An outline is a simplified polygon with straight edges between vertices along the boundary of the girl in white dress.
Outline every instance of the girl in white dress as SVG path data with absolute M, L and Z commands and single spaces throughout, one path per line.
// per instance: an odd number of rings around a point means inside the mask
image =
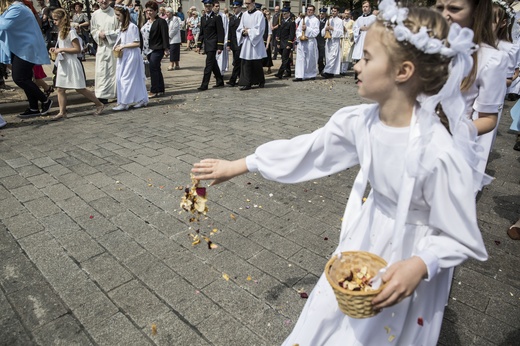
M 312 133 L 285 140 L 269 142 L 257 148 L 254 154 L 235 161 L 206 159 L 195 164 L 192 170 L 200 180 L 211 179 L 213 185 L 247 172 L 260 172 L 264 178 L 285 183 L 294 183 L 328 176 L 359 164 L 360 170 L 347 203 L 338 246 L 335 252 L 362 250 L 382 256 L 390 264 L 382 278 L 386 285 L 372 302 L 375 310 L 382 310 L 374 318 L 354 319 L 341 313 L 331 287 L 323 274 L 309 297 L 294 329 L 283 345 L 317 346 L 328 345 L 436 345 L 451 284 L 450 270 L 470 257 L 486 261 L 487 255 L 477 223 L 473 185 L 482 178 L 468 179 L 475 173 L 469 164 L 476 156 L 469 128 L 472 124 L 464 115 L 464 104 L 459 87 L 472 62 L 470 55 L 474 47 L 471 30 L 449 25 L 439 13 L 423 8 L 399 9 L 393 0 L 383 0 L 380 5 L 380 17 L 367 33 L 363 57 L 354 68 L 358 75 L 359 95 L 377 103 L 344 108 L 335 113 L 326 125 Z M 361 200 L 369 181 L 372 189 L 365 203 Z M 450 48 L 444 45 L 446 37 Z
M 66 107 L 67 103 L 66 92 L 67 89 L 74 89 L 91 101 L 96 105 L 95 115 L 99 115 L 104 110 L 104 105 L 96 98 L 95 94 L 86 88 L 86 84 L 84 71 L 78 56 L 81 52 L 81 46 L 80 39 L 74 28 L 71 28 L 70 19 L 65 10 L 58 8 L 53 11 L 52 16 L 55 25 L 59 26 L 58 41 L 58 48 L 50 48 L 51 55 L 56 54 L 56 63 L 57 68 L 56 79 L 56 83 L 60 113 L 50 118 L 53 120 L 63 119 L 67 117 L 67 112 Z
M 436 7 L 450 23 L 456 23 L 463 27 L 471 28 L 474 32 L 474 42 L 480 46 L 474 57 L 474 65 L 470 74 L 464 81 L 461 86 L 466 105 L 466 114 L 469 119 L 473 119 L 474 124 L 479 136 L 476 142 L 483 148 L 476 163 L 479 172 L 484 173 L 487 162 L 496 134 L 497 126 L 502 109 L 506 91 L 506 84 L 498 82 L 506 80 L 506 74 L 508 62 L 508 56 L 496 48 L 497 40 L 492 24 L 493 11 L 491 0 L 437 0 Z
M 117 59 L 116 75 L 117 85 L 117 99 L 118 105 L 112 110 L 119 111 L 128 109 L 130 104 L 135 103 L 134 108 L 139 108 L 148 105 L 148 94 L 146 88 L 146 79 L 144 69 L 144 65 L 140 49 L 140 39 L 138 27 L 130 21 L 129 9 L 120 5 L 115 5 L 115 13 L 121 24 L 120 32 L 116 40 L 116 44 L 113 51 L 121 52 L 122 56 Z

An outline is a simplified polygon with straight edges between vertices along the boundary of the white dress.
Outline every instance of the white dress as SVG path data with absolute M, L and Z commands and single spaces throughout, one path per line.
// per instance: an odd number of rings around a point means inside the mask
M 294 329 L 282 345 L 286 346 L 361 345 L 436 345 L 450 288 L 450 269 L 470 257 L 485 261 L 487 255 L 477 223 L 472 181 L 466 177 L 473 173 L 462 156 L 454 149 L 451 137 L 437 119 L 433 119 L 432 133 L 420 164 L 424 169 L 413 185 L 412 195 L 401 242 L 395 243 L 399 254 L 396 260 L 419 256 L 428 266 L 428 279 L 421 282 L 413 294 L 398 304 L 385 309 L 377 316 L 365 319 L 353 319 L 340 312 L 334 293 L 323 274 L 309 297 Z M 393 128 L 385 126 L 379 121 L 377 105 L 362 105 L 342 109 L 335 113 L 325 126 L 312 133 L 285 140 L 274 141 L 258 147 L 254 154 L 247 157 L 246 161 L 249 171 L 258 171 L 267 179 L 287 183 L 294 183 L 324 177 L 360 163 L 361 169 L 349 199 L 343 221 L 339 244 L 336 251 L 361 250 L 372 252 L 389 261 L 393 257 L 392 242 L 396 237 L 393 231 L 398 198 L 401 190 L 405 167 L 404 154 L 407 150 L 410 128 Z M 367 177 L 372 189 L 365 203 L 361 204 L 364 188 L 363 184 L 357 185 L 358 177 Z M 417 322 L 420 317 L 423 322 L 422 326 Z
M 124 48 L 122 57 L 117 59 L 116 73 L 117 87 L 117 103 L 126 105 L 142 101 L 148 102 L 148 95 L 146 87 L 146 80 L 143 61 L 141 54 L 140 47 L 133 48 Z M 139 31 L 138 27 L 134 24 L 130 22 L 127 31 L 120 32 L 115 45 L 123 45 L 131 43 L 140 42 Z
M 501 116 L 506 90 L 506 80 L 508 61 L 508 55 L 486 44 L 482 44 L 478 51 L 478 67 L 475 81 L 468 91 L 462 91 L 466 106 L 466 114 L 468 118 L 474 120 L 478 119 L 478 113 L 498 113 L 498 125 Z M 478 137 L 477 143 L 483 147 L 483 151 L 480 152 L 481 159 L 478 165 L 478 171 L 484 173 L 489 155 L 491 151 L 497 131 L 497 126 L 495 129 L 485 134 Z
M 304 41 L 300 41 L 300 37 L 302 34 L 302 27 L 303 22 L 301 20 L 296 30 L 297 46 L 295 69 L 295 78 L 308 79 L 317 77 L 318 69 L 317 65 L 318 61 L 318 48 L 316 38 L 319 33 L 319 20 L 314 16 L 306 16 L 305 21 L 306 27 L 305 34 L 309 40 Z
M 82 89 L 86 88 L 85 74 L 81 63 L 78 58 L 77 54 L 66 53 L 62 52 L 63 60 L 57 60 L 56 87 L 67 89 Z M 80 41 L 79 35 L 72 27 L 67 36 L 64 40 L 58 34 L 58 48 L 73 48 L 72 41 L 76 39 Z

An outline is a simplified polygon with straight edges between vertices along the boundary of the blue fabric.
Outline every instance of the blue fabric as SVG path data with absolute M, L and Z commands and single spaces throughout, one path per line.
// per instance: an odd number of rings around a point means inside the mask
M 137 25 L 138 15 L 137 11 L 134 10 L 134 8 L 130 8 L 129 10 L 130 20 L 133 24 Z
M 46 46 L 39 26 L 33 14 L 29 8 L 21 3 L 13 3 L 0 17 L 0 62 L 6 64 L 11 64 L 11 53 L 28 62 L 38 65 L 50 64 L 50 61 Z
M 510 111 L 511 116 L 513 121 L 510 127 L 510 130 L 515 131 L 520 133 L 520 99 L 512 108 Z

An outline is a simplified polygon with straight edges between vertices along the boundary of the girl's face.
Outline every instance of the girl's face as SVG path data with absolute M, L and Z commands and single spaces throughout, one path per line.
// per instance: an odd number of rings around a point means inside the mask
M 396 87 L 395 74 L 391 68 L 390 59 L 387 50 L 382 43 L 383 33 L 382 29 L 374 27 L 368 30 L 364 46 L 364 57 L 353 67 L 358 76 L 358 94 L 363 97 L 381 103 L 389 99 L 391 91 Z
M 60 27 L 63 21 L 63 20 L 56 15 L 53 15 L 52 17 L 54 25 L 58 26 L 59 27 Z
M 471 28 L 473 25 L 473 2 L 470 0 L 437 0 L 435 7 L 448 21 L 451 25 L 452 23 L 456 23 L 463 27 Z
M 121 12 L 117 11 L 115 11 L 116 16 L 120 23 L 121 21 L 121 24 L 123 20 L 123 16 Z

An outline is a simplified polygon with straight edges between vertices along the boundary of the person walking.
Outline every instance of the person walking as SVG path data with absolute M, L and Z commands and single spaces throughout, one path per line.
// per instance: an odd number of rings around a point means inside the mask
M 242 46 L 238 44 L 237 38 L 237 34 L 236 30 L 240 24 L 242 16 L 242 1 L 235 1 L 232 5 L 234 14 L 230 18 L 229 23 L 229 27 L 228 34 L 229 32 L 227 49 L 231 49 L 233 56 L 233 69 L 229 81 L 225 83 L 233 87 L 237 84 L 237 80 L 240 75 L 241 64 L 240 53 Z
M 168 16 L 167 22 L 169 30 L 169 52 L 170 64 L 167 71 L 177 70 L 181 69 L 180 68 L 179 64 L 180 58 L 181 36 L 181 22 L 180 17 L 176 16 L 172 8 L 170 7 L 165 9 Z

